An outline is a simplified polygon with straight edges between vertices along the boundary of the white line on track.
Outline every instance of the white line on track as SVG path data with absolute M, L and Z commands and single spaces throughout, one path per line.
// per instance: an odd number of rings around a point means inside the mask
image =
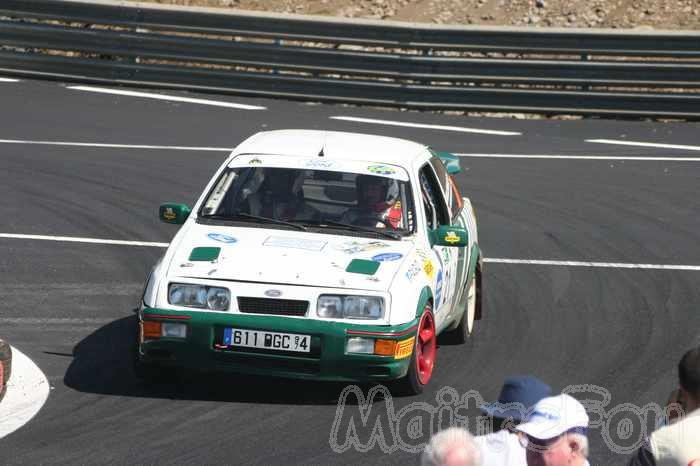
M 39 240 L 52 241 L 69 242 L 114 245 L 137 246 L 166 248 L 169 243 L 152 242 L 132 241 L 105 239 L 60 236 L 38 235 L 14 234 L 0 233 L 0 238 L 11 239 Z
M 206 105 L 247 110 L 265 110 L 268 108 L 261 106 L 257 106 L 220 101 L 205 99 L 192 98 L 134 91 L 120 90 L 99 87 L 87 86 L 68 86 L 67 89 L 100 93 L 119 95 L 169 101 L 189 103 Z
M 0 439 L 18 429 L 31 420 L 39 411 L 45 403 L 48 397 L 50 388 L 47 378 L 35 363 L 20 351 L 12 347 L 12 373 L 7 386 L 7 391 L 3 400 L 0 404 Z
M 557 159 L 568 160 L 611 160 L 634 161 L 673 161 L 696 162 L 700 161 L 700 157 L 658 157 L 626 156 L 611 156 L 555 155 L 542 155 L 536 154 L 532 155 L 520 154 L 496 154 L 474 153 L 452 153 L 460 157 L 483 158 L 523 159 Z
M 492 135 L 511 136 L 518 136 L 523 133 L 517 132 L 493 130 L 470 128 L 454 126 L 424 124 L 386 120 L 363 118 L 344 116 L 331 116 L 330 119 L 364 123 L 376 124 L 394 126 L 399 126 L 416 128 L 441 130 L 458 132 L 473 133 Z
M 0 77 L 0 82 L 16 82 L 20 81 L 18 79 L 10 78 L 6 78 Z
M 22 144 L 45 145 L 68 146 L 86 147 L 107 148 L 142 149 L 173 150 L 229 152 L 234 148 L 210 147 L 184 146 L 145 145 L 108 144 L 102 143 L 84 143 L 74 142 L 52 141 L 38 141 L 22 140 L 0 139 L 0 144 Z
M 485 258 L 484 262 L 489 263 L 512 264 L 535 265 L 560 266 L 573 267 L 608 268 L 637 269 L 664 270 L 700 271 L 700 266 L 692 265 L 645 264 L 627 263 L 592 262 L 584 261 L 565 261 L 543 260 L 527 260 L 517 259 L 495 258 Z
M 649 264 L 578 261 L 540 260 L 508 259 L 509 258 L 485 258 L 483 262 L 490 263 L 561 266 L 576 267 L 613 268 L 634 269 L 669 270 L 700 271 L 700 265 Z M 0 233 L 0 238 L 34 240 L 40 240 L 74 242 L 82 243 L 116 245 L 137 246 L 153 247 L 164 248 L 168 247 L 169 243 L 132 241 L 73 237 L 37 235 L 28 235 Z
M 641 142 L 622 140 L 600 139 L 589 139 L 584 142 L 602 144 L 621 145 L 625 146 L 646 147 L 658 148 L 673 149 L 693 151 L 700 151 L 700 146 L 655 143 Z

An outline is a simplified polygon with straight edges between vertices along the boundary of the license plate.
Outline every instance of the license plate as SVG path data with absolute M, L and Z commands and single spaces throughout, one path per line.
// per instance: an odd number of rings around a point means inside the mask
M 243 347 L 300 352 L 310 352 L 310 345 L 311 337 L 307 335 L 293 334 L 243 329 L 226 328 L 224 331 L 224 337 L 223 344 L 228 346 Z

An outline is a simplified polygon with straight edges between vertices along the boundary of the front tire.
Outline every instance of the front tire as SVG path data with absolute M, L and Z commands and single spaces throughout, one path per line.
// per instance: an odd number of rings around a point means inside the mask
M 145 362 L 140 359 L 140 328 L 137 324 L 137 333 L 136 338 L 132 347 L 132 366 L 133 372 L 137 379 L 147 384 L 155 384 L 173 381 L 177 377 L 178 373 L 176 369 Z
M 433 373 L 437 349 L 437 339 L 435 322 L 432 310 L 432 305 L 427 303 L 419 321 L 414 350 L 410 360 L 408 373 L 401 379 L 396 382 L 396 391 L 401 395 L 416 395 L 422 393 L 426 385 L 430 382 Z

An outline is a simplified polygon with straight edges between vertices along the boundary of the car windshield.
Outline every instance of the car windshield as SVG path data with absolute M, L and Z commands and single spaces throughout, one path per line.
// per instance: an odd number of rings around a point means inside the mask
M 199 213 L 200 217 L 222 220 L 251 221 L 266 221 L 270 226 L 296 224 L 326 229 L 349 230 L 406 235 L 414 230 L 414 218 L 410 183 L 391 177 L 364 173 L 256 166 L 226 168 L 204 202 Z

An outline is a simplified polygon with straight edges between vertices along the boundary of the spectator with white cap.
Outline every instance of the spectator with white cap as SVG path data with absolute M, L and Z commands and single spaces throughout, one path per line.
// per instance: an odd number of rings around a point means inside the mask
M 502 386 L 498 401 L 484 404 L 480 408 L 483 413 L 489 416 L 494 432 L 489 434 L 475 437 L 475 441 L 480 445 L 484 466 L 526 466 L 526 451 L 520 443 L 519 434 L 515 433 L 515 426 L 521 422 L 532 409 L 535 404 L 542 399 L 551 395 L 551 387 L 535 377 L 521 375 L 508 377 Z
M 467 430 L 457 427 L 450 427 L 432 436 L 421 457 L 421 466 L 482 466 L 480 450 L 474 441 L 473 437 Z
M 527 450 L 526 454 L 528 466 L 583 466 L 587 464 L 588 449 L 587 430 L 589 418 L 582 404 L 569 395 L 564 394 L 542 399 L 535 405 L 533 411 L 524 424 L 517 425 L 516 430 L 522 434 L 521 439 L 523 445 Z

